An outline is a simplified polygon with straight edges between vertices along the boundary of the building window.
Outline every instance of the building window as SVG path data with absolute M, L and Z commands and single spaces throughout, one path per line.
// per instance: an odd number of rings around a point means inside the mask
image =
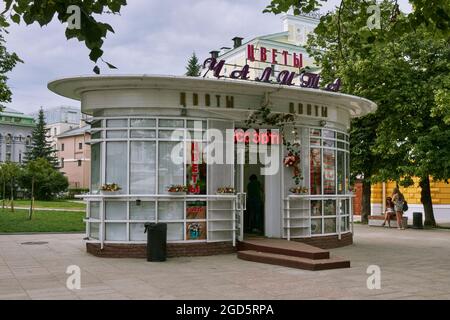
M 99 190 L 101 183 L 101 143 L 96 143 L 91 146 L 91 190 L 94 192 L 98 190 Z
M 22 155 L 23 154 L 19 153 L 19 162 L 21 165 L 22 161 Z
M 57 133 L 57 128 L 54 128 L 54 134 L 56 137 Z
M 64 158 L 61 158 L 60 163 L 60 167 L 63 168 L 64 168 Z
M 78 167 L 81 167 L 82 163 L 82 160 L 77 160 Z
M 83 144 L 84 143 L 79 143 L 78 145 L 78 149 L 81 150 L 82 150 Z
M 65 143 L 61 144 L 61 151 L 64 151 L 64 144 Z

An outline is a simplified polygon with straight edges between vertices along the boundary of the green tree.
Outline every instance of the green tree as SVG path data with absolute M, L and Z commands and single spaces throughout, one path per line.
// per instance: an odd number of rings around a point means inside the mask
M 25 162 L 36 160 L 40 158 L 45 158 L 55 169 L 58 165 L 58 162 L 55 156 L 55 151 L 52 147 L 47 139 L 49 137 L 48 133 L 49 129 L 46 128 L 45 116 L 42 107 L 39 111 L 38 120 L 36 127 L 33 131 L 31 139 L 32 143 L 31 148 L 28 149 L 25 154 Z
M 398 0 L 389 0 L 388 3 L 391 8 L 391 13 L 389 23 L 393 28 L 393 32 L 397 35 L 401 35 L 419 27 L 424 27 L 435 34 L 437 33 L 445 38 L 450 37 L 450 2 L 447 0 L 437 0 L 433 1 L 421 0 L 408 0 L 412 7 L 412 12 L 400 21 L 396 19 L 400 14 Z M 319 9 L 328 0 L 271 0 L 269 4 L 264 11 L 276 14 L 287 12 L 292 8 L 295 15 L 303 13 L 310 13 Z M 358 18 L 362 18 L 367 21 L 374 12 L 366 10 L 367 6 L 376 2 L 369 0 L 367 1 L 359 1 L 355 3 L 357 11 L 354 12 Z M 346 0 L 340 0 L 338 7 L 340 13 L 346 6 Z M 365 33 L 365 29 L 360 29 L 361 34 Z M 379 36 L 383 37 L 385 36 L 382 32 Z
M 9 53 L 6 48 L 5 43 L 4 34 L 7 33 L 5 27 L 7 24 L 4 17 L 0 15 L 0 111 L 3 110 L 4 106 L 2 103 L 7 102 L 11 102 L 11 98 L 12 94 L 10 89 L 7 84 L 8 78 L 6 74 L 12 70 L 16 65 L 17 63 L 22 62 L 16 53 Z
M 33 212 L 33 203 L 35 199 L 40 200 L 52 200 L 59 193 L 67 190 L 69 184 L 67 179 L 64 175 L 54 168 L 48 160 L 44 158 L 38 158 L 28 162 L 25 166 L 19 182 L 21 187 L 28 189 L 31 195 L 30 212 L 30 220 Z
M 198 77 L 200 75 L 201 71 L 201 66 L 199 63 L 199 61 L 195 53 L 196 52 L 194 52 L 188 62 L 188 64 L 186 68 L 187 71 L 185 75 L 188 76 L 194 77 Z
M 314 34 L 310 36 L 308 43 L 308 51 L 322 68 L 321 76 L 326 83 L 331 82 L 338 77 L 342 79 L 343 85 L 342 92 L 366 97 L 379 103 L 379 107 L 376 113 L 360 118 L 354 119 L 351 124 L 350 137 L 351 141 L 351 172 L 353 182 L 357 179 L 361 181 L 363 186 L 362 205 L 362 222 L 366 224 L 371 213 L 371 188 L 373 175 L 379 171 L 383 164 L 380 160 L 378 155 L 372 151 L 376 142 L 376 133 L 380 120 L 384 117 L 389 106 L 385 104 L 383 92 L 384 88 L 381 84 L 377 87 L 376 83 L 382 83 L 386 75 L 377 73 L 377 66 L 370 63 L 375 47 L 366 43 L 366 38 L 354 37 L 366 24 L 366 19 L 355 14 L 361 7 L 360 1 L 346 0 L 343 10 L 329 14 L 321 21 Z M 381 14 L 386 22 L 392 9 L 386 1 L 382 7 Z M 388 27 L 385 22 L 380 26 L 384 29 Z M 361 9 L 366 10 L 370 3 Z M 376 76 L 380 79 L 372 79 Z
M 77 0 L 28 1 L 14 0 L 4 0 L 5 9 L 1 15 L 8 16 L 11 21 L 18 24 L 22 21 L 27 25 L 38 23 L 41 27 L 47 25 L 55 19 L 68 24 L 64 34 L 68 40 L 74 38 L 81 42 L 84 42 L 90 52 L 89 57 L 96 64 L 100 58 L 109 68 L 117 68 L 102 59 L 103 53 L 102 47 L 109 31 L 114 34 L 114 30 L 111 25 L 101 22 L 96 19 L 96 15 L 109 14 L 119 14 L 122 7 L 127 5 L 126 0 L 101 0 L 97 1 Z M 100 69 L 97 64 L 94 68 L 94 73 L 100 73 Z M 79 12 L 79 20 L 77 16 Z M 75 22 L 79 22 L 79 25 Z
M 3 190 L 4 196 L 5 198 L 6 188 L 6 183 L 9 182 L 10 190 L 10 207 L 12 212 L 14 212 L 14 195 L 16 187 L 16 182 L 18 177 L 19 178 L 21 174 L 21 167 L 15 163 L 11 162 L 6 162 L 1 165 L 1 169 L 3 181 Z M 4 207 L 4 199 L 3 201 L 3 209 Z
M 392 4 L 387 0 L 382 3 L 381 8 L 382 17 L 380 31 L 370 31 L 365 24 L 365 17 L 360 15 L 359 10 L 365 11 L 359 0 L 345 0 L 341 9 L 337 12 L 328 14 L 324 17 L 309 40 L 308 50 L 322 67 L 322 76 L 326 82 L 340 76 L 343 81 L 343 92 L 365 97 L 376 102 L 379 107 L 375 114 L 352 122 L 352 154 L 353 158 L 352 169 L 354 175 L 361 175 L 370 182 L 393 180 L 404 186 L 412 185 L 414 176 L 420 178 L 421 196 L 425 211 L 425 225 L 435 226 L 430 188 L 430 176 L 437 180 L 447 180 L 450 175 L 448 156 L 450 152 L 448 143 L 449 131 L 449 124 L 442 115 L 442 104 L 448 92 L 448 76 L 450 72 L 450 49 L 445 38 L 429 32 L 428 28 L 419 27 L 399 35 L 391 23 Z M 383 41 L 379 40 L 379 33 L 383 33 Z M 401 20 L 405 17 L 400 14 L 397 19 Z

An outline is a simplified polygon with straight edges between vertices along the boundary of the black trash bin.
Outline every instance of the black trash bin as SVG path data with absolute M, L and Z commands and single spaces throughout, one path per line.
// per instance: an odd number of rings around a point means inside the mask
M 147 261 L 158 262 L 166 261 L 167 226 L 167 224 L 163 223 L 145 223 L 145 231 L 147 234 Z
M 413 215 L 413 228 L 416 229 L 423 229 L 423 225 L 422 214 L 421 212 L 414 212 Z

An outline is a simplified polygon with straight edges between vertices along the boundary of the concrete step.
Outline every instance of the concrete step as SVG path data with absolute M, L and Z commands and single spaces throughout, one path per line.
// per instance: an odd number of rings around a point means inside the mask
M 287 267 L 307 270 L 314 271 L 334 269 L 343 268 L 350 268 L 350 261 L 340 258 L 336 257 L 325 259 L 312 259 L 294 256 L 290 256 L 281 254 L 277 254 L 265 252 L 260 252 L 252 250 L 238 251 L 238 258 L 243 260 L 262 263 L 282 266 Z
M 243 241 L 238 243 L 237 247 L 238 251 L 247 251 L 251 250 L 260 252 L 264 252 L 289 256 L 306 258 L 315 260 L 322 259 L 329 259 L 330 257 L 329 251 L 324 250 L 310 245 L 298 242 L 293 241 L 289 241 L 281 239 L 272 239 L 263 238 L 259 239 L 247 239 Z

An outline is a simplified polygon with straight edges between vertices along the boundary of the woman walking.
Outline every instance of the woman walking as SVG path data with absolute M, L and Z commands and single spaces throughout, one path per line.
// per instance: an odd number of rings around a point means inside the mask
M 392 201 L 393 201 L 396 214 L 398 229 L 401 230 L 405 230 L 405 229 L 402 222 L 403 220 L 403 209 L 405 200 L 404 196 L 400 191 L 398 188 L 394 188 L 392 197 Z

